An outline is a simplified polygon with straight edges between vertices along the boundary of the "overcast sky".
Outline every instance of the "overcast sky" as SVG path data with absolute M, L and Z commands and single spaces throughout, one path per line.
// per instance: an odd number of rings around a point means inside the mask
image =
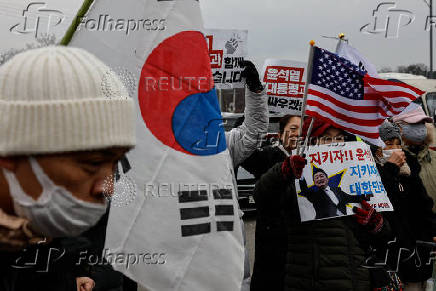
M 308 44 L 311 39 L 315 40 L 317 45 L 331 50 L 335 49 L 337 41 L 320 37 L 323 36 L 336 36 L 341 32 L 345 33 L 351 44 L 358 49 L 378 67 L 388 66 L 395 68 L 399 65 L 404 65 L 414 63 L 422 63 L 429 64 L 429 33 L 425 28 L 429 9 L 424 0 L 392 0 L 388 1 L 372 0 L 204 0 L 200 0 L 204 20 L 206 28 L 241 29 L 249 29 L 249 56 L 261 67 L 265 58 L 282 58 L 306 62 L 308 53 Z M 380 24 L 377 29 L 382 30 L 387 14 L 391 15 L 390 22 L 394 24 L 400 22 L 398 37 L 395 36 L 398 25 L 393 25 L 389 27 L 390 38 L 386 38 L 384 33 L 362 33 L 361 27 L 370 23 L 374 24 L 373 10 L 383 3 L 392 3 L 382 5 L 378 12 Z M 370 32 L 374 32 L 374 29 L 369 29 Z
M 377 0 L 200 0 L 204 20 L 206 28 L 241 29 L 249 29 L 249 57 L 261 67 L 265 58 L 281 58 L 300 61 L 307 61 L 309 40 L 314 39 L 317 45 L 334 51 L 337 41 L 320 37 L 323 36 L 336 36 L 342 31 L 350 40 L 350 44 L 356 47 L 379 68 L 389 66 L 395 69 L 399 65 L 405 65 L 413 63 L 422 63 L 429 64 L 429 33 L 425 29 L 429 9 L 424 0 L 391 0 L 387 1 Z M 28 3 L 35 2 L 31 0 L 0 0 L 0 49 L 23 46 L 32 35 L 25 36 L 10 33 L 9 29 L 12 25 L 22 21 L 22 12 Z M 65 31 L 83 0 L 44 0 L 48 7 L 61 10 L 70 21 L 65 21 L 54 29 L 61 36 Z M 395 36 L 386 38 L 384 33 L 363 33 L 359 30 L 363 25 L 374 23 L 373 11 L 382 3 L 387 3 L 378 10 L 379 30 L 385 27 L 386 16 L 391 15 L 388 33 Z M 400 26 L 397 38 L 395 35 L 398 25 L 398 21 Z M 368 31 L 373 32 L 369 24 Z

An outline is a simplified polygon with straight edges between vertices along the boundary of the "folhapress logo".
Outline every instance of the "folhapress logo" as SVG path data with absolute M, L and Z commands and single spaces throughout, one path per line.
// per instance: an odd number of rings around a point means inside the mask
M 22 21 L 12 26 L 9 30 L 13 33 L 22 35 L 25 34 L 34 34 L 35 38 L 50 34 L 50 30 L 59 25 L 65 20 L 65 15 L 60 10 L 49 9 L 46 3 L 42 2 L 32 2 L 23 10 L 22 15 L 23 18 Z
M 166 29 L 166 19 L 124 19 L 120 18 L 116 19 L 107 14 L 103 15 L 99 15 L 98 19 L 93 18 L 83 17 L 77 19 L 78 23 L 77 31 L 84 29 L 90 31 L 112 31 L 125 32 L 128 36 L 130 32 L 141 31 L 160 31 Z
M 360 28 L 360 32 L 367 34 L 384 34 L 385 38 L 391 39 L 399 37 L 400 28 L 410 25 L 415 19 L 414 15 L 411 11 L 402 9 L 398 9 L 395 2 L 384 2 L 379 4 L 372 14 L 373 18 L 372 22 L 366 24 Z

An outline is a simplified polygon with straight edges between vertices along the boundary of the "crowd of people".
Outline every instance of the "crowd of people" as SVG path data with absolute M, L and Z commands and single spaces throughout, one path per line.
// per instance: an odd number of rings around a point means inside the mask
M 385 189 L 395 211 L 380 213 L 368 203 L 372 195 L 349 195 L 339 188 L 328 187 L 328 176 L 322 168 L 314 170 L 313 177 L 317 190 L 309 189 L 301 174 L 307 163 L 305 156 L 294 154 L 301 136 L 310 135 L 310 146 L 357 141 L 356 137 L 328 123 L 286 114 L 279 122 L 279 143 L 257 148 L 258 138 L 266 133 L 268 124 L 267 100 L 254 64 L 246 61 L 244 75 L 247 85 L 245 121 L 226 135 L 227 145 L 235 168 L 242 166 L 258 179 L 253 194 L 257 206 L 254 270 L 250 277 L 247 255 L 245 276 L 240 290 L 304 290 L 308 291 L 425 290 L 426 281 L 432 277 L 433 265 L 431 253 L 436 232 L 434 216 L 436 193 L 436 152 L 430 147 L 433 142 L 433 120 L 417 105 L 381 125 L 379 134 L 386 147 L 370 146 Z M 122 83 L 114 73 L 108 78 L 109 68 L 96 57 L 81 49 L 62 47 L 50 47 L 26 51 L 17 55 L 0 67 L 0 233 L 0 290 L 136 290 L 136 283 L 114 271 L 109 264 L 94 266 L 76 263 L 83 249 L 100 256 L 103 248 L 108 214 L 107 196 L 114 192 L 105 182 L 117 169 L 119 160 L 135 146 L 134 105 Z M 339 214 L 337 218 L 301 222 L 294 180 L 300 182 L 300 195 L 313 202 L 317 219 Z M 100 84 L 103 76 L 116 91 L 110 100 L 103 95 Z M 35 249 L 45 254 L 48 260 L 30 264 Z M 347 203 L 360 203 L 360 207 L 353 207 L 354 215 L 345 216 Z
M 421 177 L 425 177 L 422 168 L 432 166 L 431 157 L 433 150 L 429 149 L 433 134 L 432 119 L 425 115 L 422 108 L 418 107 L 395 118 L 395 122 L 386 121 L 380 128 L 380 135 L 386 146 L 382 148 L 371 145 L 371 149 L 388 196 L 394 208 L 393 212 L 378 213 L 367 201 L 367 197 L 361 195 L 350 198 L 348 194 L 336 194 L 337 202 L 329 198 L 327 191 L 319 190 L 315 193 L 304 193 L 305 180 L 299 180 L 303 196 L 316 195 L 325 197 L 323 205 L 314 205 L 318 218 L 330 217 L 328 211 L 343 212 L 344 203 L 355 202 L 359 199 L 363 208 L 353 208 L 356 214 L 327 220 L 317 220 L 301 223 L 294 180 L 301 178 L 301 170 L 305 165 L 305 159 L 291 154 L 297 143 L 297 135 L 300 117 L 287 115 L 280 120 L 280 144 L 259 149 L 253 154 L 264 166 L 261 170 L 248 158 L 243 166 L 259 179 L 254 190 L 254 196 L 257 208 L 254 270 L 251 282 L 251 290 L 307 290 L 425 290 L 426 281 L 432 276 L 431 246 L 418 242 L 432 242 L 435 235 L 430 187 Z M 324 122 L 315 121 L 311 135 L 313 144 L 319 144 L 356 141 L 356 137 Z M 322 169 L 314 169 L 314 182 L 320 190 L 328 177 Z M 309 118 L 303 122 L 303 137 L 310 124 Z M 416 158 L 421 151 L 425 151 L 426 160 Z M 407 121 L 415 128 L 408 132 Z M 421 134 L 417 134 L 416 126 L 421 129 Z M 283 153 L 280 148 L 288 150 L 288 154 Z M 347 200 L 341 204 L 341 199 Z

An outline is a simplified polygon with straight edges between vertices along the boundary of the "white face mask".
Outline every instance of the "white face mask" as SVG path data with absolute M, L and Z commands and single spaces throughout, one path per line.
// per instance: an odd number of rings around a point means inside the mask
M 71 192 L 62 187 L 55 185 L 45 173 L 38 163 L 34 158 L 30 157 L 29 162 L 37 179 L 43 188 L 43 192 L 36 201 L 24 192 L 17 179 L 13 173 L 5 169 L 2 170 L 9 184 L 9 190 L 14 202 L 14 207 L 16 214 L 29 220 L 31 228 L 40 234 L 50 237 L 57 237 L 76 236 L 94 226 L 105 213 L 107 208 L 107 203 L 102 204 L 86 202 L 78 199 L 73 196 Z
M 393 152 L 396 151 L 402 151 L 402 149 L 393 149 L 391 150 L 383 150 L 383 153 L 382 164 L 386 163 L 389 158 L 391 157 Z M 405 176 L 410 176 L 411 172 L 409 165 L 408 165 L 406 161 L 400 168 L 400 175 Z
M 385 150 L 381 151 L 383 152 L 383 158 L 387 160 L 389 159 L 394 151 L 401 151 L 401 149 L 393 149 L 389 150 Z

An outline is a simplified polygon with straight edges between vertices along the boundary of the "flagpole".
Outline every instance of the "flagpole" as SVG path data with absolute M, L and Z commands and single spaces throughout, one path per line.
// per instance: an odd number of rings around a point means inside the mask
M 302 154 L 305 150 L 308 144 L 309 137 L 310 137 L 313 126 L 315 119 L 316 118 L 312 117 L 311 122 L 307 131 L 305 139 L 303 146 L 302 150 L 301 148 L 301 152 Z M 344 41 L 345 41 L 345 35 L 344 33 L 340 33 L 338 36 L 339 41 L 337 47 L 336 52 L 338 48 L 340 43 Z M 312 50 L 310 58 L 312 65 L 313 63 L 313 46 L 311 42 L 311 50 Z M 305 93 L 305 101 L 306 103 L 307 95 L 307 90 Z M 298 147 L 297 148 L 297 155 L 299 154 Z M 310 70 L 312 71 L 312 67 L 313 67 L 311 64 Z M 308 86 L 308 83 L 306 83 L 306 90 Z M 310 77 L 311 79 L 312 72 L 310 72 Z M 302 121 L 303 119 L 303 114 L 302 116 Z M 304 109 L 305 111 L 305 107 L 304 105 Z
M 338 43 L 337 44 L 335 53 L 338 54 L 338 50 L 340 46 L 341 43 L 346 41 L 345 39 L 345 35 L 344 33 L 340 33 L 337 38 L 338 39 Z
M 60 44 L 61 45 L 67 46 L 70 42 L 80 23 L 80 21 L 86 14 L 89 10 L 94 1 L 95 0 L 85 0 L 79 10 L 61 41 Z
M 430 16 L 429 20 L 430 26 L 430 77 L 432 80 L 433 76 L 432 74 L 433 70 L 433 26 L 431 22 L 433 17 L 433 0 L 430 0 L 429 6 L 430 12 Z
M 307 131 L 307 132 L 303 146 L 303 148 L 301 150 L 301 154 L 304 153 L 305 150 L 308 144 L 309 137 L 310 137 L 313 126 L 315 119 L 313 116 L 311 119 L 311 122 Z
M 303 105 L 301 115 L 300 128 L 300 132 L 299 137 L 297 141 L 297 145 L 296 154 L 300 156 L 300 138 L 301 138 L 304 121 L 304 117 L 306 109 L 307 96 L 309 84 L 310 84 L 312 75 L 313 67 L 313 61 L 314 49 L 315 41 L 311 39 L 310 44 L 310 48 L 308 62 L 307 68 L 306 83 L 305 89 L 303 97 Z M 306 144 L 309 134 L 311 133 L 307 133 L 305 142 Z M 313 123 L 313 119 L 312 117 L 312 122 L 310 123 Z
M 316 118 L 312 117 L 311 122 L 307 131 L 305 139 L 303 146 L 302 150 L 301 148 L 301 153 L 305 153 L 304 152 L 308 144 L 308 141 L 312 131 L 315 119 Z M 313 46 L 311 41 L 311 53 L 310 58 L 309 56 L 311 62 L 310 71 L 310 78 L 311 78 L 313 66 Z M 338 36 L 339 41 L 337 47 L 338 50 L 339 44 L 343 41 L 345 41 L 345 35 L 344 33 L 340 33 Z M 305 101 L 306 103 L 307 95 L 307 91 L 305 91 Z M 306 83 L 306 90 L 308 86 L 308 83 Z M 299 154 L 298 147 L 297 148 L 297 154 Z M 304 107 L 304 112 L 305 110 L 305 105 Z M 302 116 L 302 121 L 303 119 L 303 114 Z

